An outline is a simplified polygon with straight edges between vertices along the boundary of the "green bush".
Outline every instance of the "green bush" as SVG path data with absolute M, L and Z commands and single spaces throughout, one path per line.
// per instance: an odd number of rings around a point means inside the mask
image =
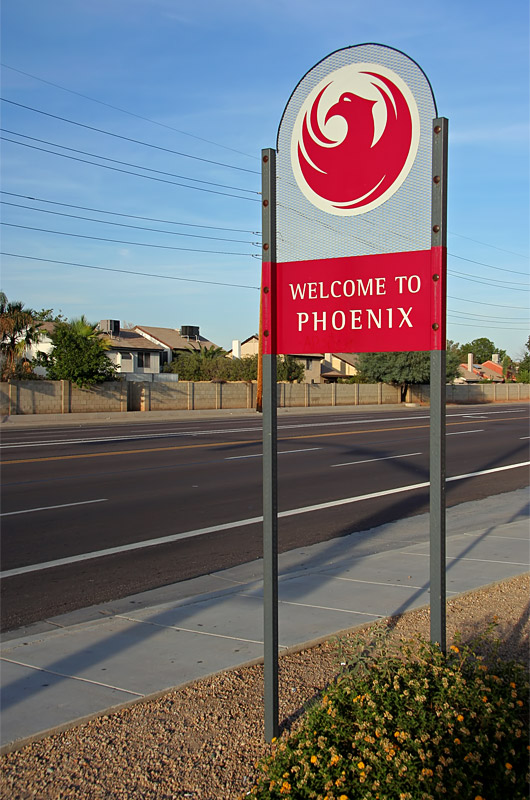
M 521 664 L 500 660 L 493 646 L 477 649 L 477 642 L 465 647 L 458 639 L 445 657 L 439 648 L 420 639 L 400 645 L 394 652 L 356 649 L 341 658 L 346 667 L 315 705 L 307 710 L 300 727 L 290 736 L 272 744 L 273 754 L 259 764 L 260 776 L 249 795 L 254 798 L 313 798 L 317 800 L 429 800 L 443 797 L 464 800 L 514 800 L 528 798 L 528 676 Z

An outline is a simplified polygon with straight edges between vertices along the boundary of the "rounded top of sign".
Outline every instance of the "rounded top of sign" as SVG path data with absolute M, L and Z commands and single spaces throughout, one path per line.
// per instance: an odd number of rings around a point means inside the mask
M 289 155 L 290 166 L 300 192 L 314 207 L 327 214 L 345 217 L 365 214 L 383 204 L 395 194 L 407 178 L 417 157 L 423 123 L 436 115 L 436 107 L 428 79 L 418 65 L 402 52 L 382 45 L 366 44 L 349 47 L 332 53 L 317 64 L 305 75 L 294 90 L 283 114 L 278 133 L 278 151 Z

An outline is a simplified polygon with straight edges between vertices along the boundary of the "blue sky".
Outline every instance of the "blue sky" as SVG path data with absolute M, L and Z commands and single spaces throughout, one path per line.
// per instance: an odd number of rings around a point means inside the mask
M 278 123 L 291 92 L 310 67 L 335 49 L 365 42 L 378 42 L 401 50 L 420 64 L 432 83 L 439 114 L 449 118 L 448 337 L 462 343 L 485 335 L 515 358 L 521 355 L 528 336 L 529 169 L 528 156 L 529 67 L 528 4 L 523 0 L 451 0 L 442 4 L 411 0 L 326 0 L 268 0 L 197 0 L 191 4 L 173 0 L 48 0 L 2 0 L 2 97 L 11 103 L 2 102 L 2 252 L 2 290 L 34 308 L 51 307 L 69 317 L 85 314 L 92 321 L 110 318 L 137 324 L 167 326 L 200 325 L 201 333 L 225 348 L 257 331 L 259 293 L 260 151 L 275 145 Z M 173 276 L 171 280 L 132 273 Z M 109 169 L 75 159 L 105 164 Z

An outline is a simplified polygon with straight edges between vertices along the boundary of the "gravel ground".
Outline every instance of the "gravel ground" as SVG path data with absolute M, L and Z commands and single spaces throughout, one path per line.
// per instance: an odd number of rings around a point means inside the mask
M 233 670 L 167 693 L 155 700 L 141 703 L 25 746 L 1 757 L 0 792 L 8 800 L 62 800 L 69 797 L 87 800 L 162 800 L 166 798 L 190 798 L 194 800 L 230 800 L 244 796 L 252 784 L 256 761 L 269 750 L 263 739 L 262 667 L 258 665 Z M 530 576 L 524 575 L 450 600 L 447 611 L 448 645 L 457 630 L 467 641 L 496 620 L 496 634 L 502 641 L 501 656 L 528 662 L 529 646 L 529 598 Z M 337 646 L 330 640 L 314 647 L 283 656 L 280 661 L 280 717 L 285 727 L 295 724 L 304 705 L 331 680 L 338 670 Z M 419 633 L 429 638 L 429 615 L 427 610 L 420 610 L 389 620 L 388 630 L 391 637 L 409 638 Z

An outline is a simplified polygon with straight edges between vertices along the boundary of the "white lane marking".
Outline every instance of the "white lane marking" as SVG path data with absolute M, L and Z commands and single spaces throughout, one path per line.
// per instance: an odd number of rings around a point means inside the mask
M 278 456 L 279 455 L 308 452 L 323 449 L 319 447 L 313 447 L 315 448 L 310 448 L 282 451 L 278 452 Z M 231 457 L 227 457 L 223 460 L 238 460 L 252 458 L 262 458 L 264 454 L 260 453 L 253 454 Z
M 139 697 L 144 697 L 145 695 L 131 690 L 116 686 L 66 673 L 62 673 L 47 669 L 1 656 L 0 660 L 30 669 L 64 678 L 68 678 L 74 680 L 87 683 L 122 692 Z
M 484 429 L 475 429 L 477 430 L 459 431 L 446 433 L 447 436 L 458 435 L 468 434 L 471 433 L 484 432 Z
M 261 523 L 263 519 L 262 515 L 251 518 L 239 520 L 158 538 L 73 556 L 7 570 L 0 573 L 0 579 L 60 566 L 69 565 L 75 563 L 169 543 L 206 534 L 219 532 Z M 278 517 L 284 518 L 364 501 L 429 487 L 429 481 L 342 499 L 279 512 Z M 451 477 L 447 481 L 455 481 L 499 472 L 529 466 L 530 461 L 518 463 Z
M 16 515 L 56 509 L 65 508 L 83 505 L 103 502 L 107 502 L 108 498 L 104 498 L 98 499 L 50 506 L 46 507 L 41 507 L 9 512 L 4 512 L 0 514 L 0 517 Z
M 520 437 L 520 440 L 525 440 L 530 439 L 530 436 L 526 436 L 524 437 Z
M 338 464 L 332 464 L 331 467 L 338 467 L 376 462 L 408 457 L 421 455 L 423 454 L 419 452 L 413 453 L 403 454 L 387 457 L 383 457 L 357 461 L 340 463 Z
M 210 632 L 184 628 L 176 625 L 157 623 L 150 620 L 141 620 L 122 615 L 115 615 L 115 618 L 123 619 L 127 621 L 139 624 L 146 624 L 166 629 L 170 629 L 182 632 L 217 638 L 226 639 L 234 641 L 263 645 L 263 640 L 253 640 L 241 637 L 237 637 Z
M 215 435 L 229 433 L 262 432 L 262 426 L 254 427 L 246 427 L 204 430 L 180 431 L 170 431 L 162 433 L 141 433 L 125 436 L 109 436 L 105 437 L 68 439 L 54 441 L 50 440 L 0 445 L 0 449 L 9 449 L 29 447 L 50 446 L 65 444 L 85 444 L 160 438 Z M 403 413 L 400 417 L 380 418 L 365 418 L 316 423 L 278 424 L 278 431 L 302 428 L 321 428 L 348 425 L 373 424 L 387 422 L 429 419 L 429 414 L 416 415 Z M 520 413 L 524 413 L 527 409 L 516 409 L 508 411 L 481 412 L 480 418 L 484 419 L 494 416 Z M 478 415 L 460 413 L 446 414 L 447 418 L 458 417 L 468 418 Z

